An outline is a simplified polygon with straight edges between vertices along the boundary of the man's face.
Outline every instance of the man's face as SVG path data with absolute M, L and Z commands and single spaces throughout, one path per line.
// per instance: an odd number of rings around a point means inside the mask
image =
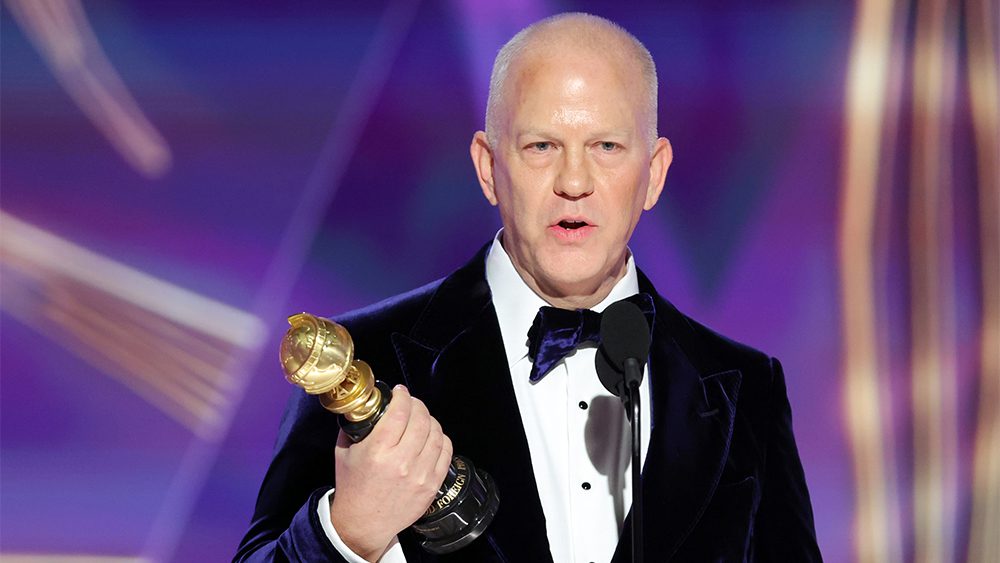
M 639 72 L 626 63 L 615 64 L 603 57 L 568 54 L 520 63 L 518 70 L 513 69 L 497 125 L 496 145 L 476 162 L 485 195 L 499 210 L 504 227 L 503 244 L 523 278 L 544 296 L 574 299 L 607 292 L 624 272 L 627 243 L 643 210 L 653 207 L 659 195 L 670 159 L 670 146 L 661 138 L 651 148 L 646 137 L 647 125 Z M 476 133 L 481 146 L 485 144 L 485 135 Z M 472 152 L 476 161 L 476 138 Z

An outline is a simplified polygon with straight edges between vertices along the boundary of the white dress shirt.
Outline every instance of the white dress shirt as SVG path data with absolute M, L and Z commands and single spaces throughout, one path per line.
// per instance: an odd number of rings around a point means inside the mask
M 597 377 L 595 365 L 596 346 L 590 343 L 583 344 L 556 365 L 546 376 L 536 383 L 528 381 L 532 364 L 528 354 L 527 333 L 540 307 L 549 305 L 530 289 L 517 272 L 500 242 L 501 231 L 496 237 L 486 260 L 486 278 L 491 290 L 515 394 L 526 438 L 543 513 L 552 557 L 555 563 L 609 561 L 615 551 L 624 519 L 631 505 L 630 430 L 620 400 L 605 389 Z M 630 254 L 625 275 L 593 310 L 599 313 L 612 303 L 638 293 L 638 280 L 633 259 Z M 333 545 L 350 563 L 364 563 L 363 559 L 352 553 L 340 539 L 330 522 L 329 504 L 332 489 L 319 505 L 320 521 Z M 646 458 L 650 432 L 648 367 L 641 387 L 642 461 Z M 395 539 L 380 561 L 384 563 L 406 563 L 401 547 Z

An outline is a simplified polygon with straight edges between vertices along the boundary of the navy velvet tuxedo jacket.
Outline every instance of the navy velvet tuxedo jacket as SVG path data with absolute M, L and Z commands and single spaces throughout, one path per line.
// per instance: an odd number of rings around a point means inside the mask
M 820 561 L 810 502 L 792 430 L 791 414 L 781 367 L 775 359 L 720 336 L 686 317 L 659 295 L 640 271 L 640 290 L 652 294 L 656 307 L 649 364 L 651 384 L 651 439 L 643 471 L 645 561 Z M 399 535 L 408 562 L 551 562 L 546 527 L 485 270 L 486 245 L 471 262 L 441 281 L 336 320 L 348 328 L 356 345 L 355 356 L 369 362 L 376 376 L 391 385 L 405 383 L 413 395 L 423 400 L 459 452 L 495 478 L 501 499 L 499 511 L 489 529 L 469 546 L 443 557 L 425 553 L 408 529 Z M 282 421 L 275 453 L 258 496 L 253 520 L 234 561 L 343 561 L 325 537 L 317 516 L 317 501 L 334 483 L 334 449 L 338 434 L 337 417 L 322 408 L 317 398 L 296 389 Z M 627 563 L 631 555 L 631 517 L 626 518 L 613 563 Z

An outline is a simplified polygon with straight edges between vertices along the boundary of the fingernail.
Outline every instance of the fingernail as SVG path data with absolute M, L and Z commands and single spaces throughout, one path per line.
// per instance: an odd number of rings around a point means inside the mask
M 403 384 L 398 384 L 392 389 L 397 390 L 395 389 L 400 389 L 407 390 L 406 386 Z

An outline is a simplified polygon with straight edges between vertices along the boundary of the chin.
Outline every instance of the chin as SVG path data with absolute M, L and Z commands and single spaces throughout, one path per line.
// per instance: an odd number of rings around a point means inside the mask
M 567 296 L 571 295 L 576 296 L 589 294 L 597 289 L 604 278 L 602 264 L 598 264 L 596 260 L 591 259 L 585 260 L 571 259 L 567 260 L 566 257 L 555 257 L 547 262 L 543 272 L 546 283 L 550 289 Z

